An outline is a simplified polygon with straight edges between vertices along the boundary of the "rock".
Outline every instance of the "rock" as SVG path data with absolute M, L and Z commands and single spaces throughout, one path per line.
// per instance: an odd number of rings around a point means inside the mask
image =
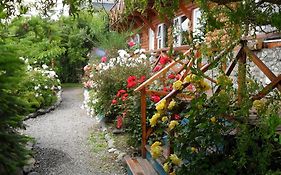
M 31 172 L 29 173 L 27 174 L 29 175 L 41 175 L 37 172 Z
M 124 132 L 124 130 L 122 129 L 115 129 L 111 132 L 113 132 L 113 134 L 120 134 Z
M 107 134 L 109 133 L 105 134 L 105 137 L 106 141 L 109 141 L 111 138 L 109 134 Z
M 110 139 L 108 142 L 108 147 L 110 148 L 114 148 L 115 147 L 114 144 L 114 140 Z
M 24 173 L 26 173 L 30 172 L 34 169 L 34 165 L 36 161 L 35 160 L 34 158 L 30 158 L 27 162 L 27 166 L 26 164 L 23 168 Z
M 127 153 L 122 152 L 117 156 L 117 160 L 115 161 L 119 162 L 123 161 L 123 159 L 126 154 Z
M 119 150 L 115 150 L 114 153 L 115 154 L 119 155 L 121 152 Z
M 112 153 L 116 151 L 116 149 L 115 148 L 111 148 L 107 151 L 110 153 Z
M 28 149 L 26 150 L 31 150 L 33 148 L 34 144 L 32 141 L 28 141 L 30 142 L 27 142 L 26 148 Z

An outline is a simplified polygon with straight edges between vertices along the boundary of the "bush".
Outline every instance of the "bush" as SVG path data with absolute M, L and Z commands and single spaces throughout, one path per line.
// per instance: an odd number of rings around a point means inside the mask
M 24 76 L 24 64 L 21 60 L 17 58 L 17 54 L 14 47 L 5 45 L 1 41 L 0 46 L 0 105 L 0 120 L 1 118 L 0 127 L 0 174 L 13 175 L 18 167 L 22 167 L 25 163 L 28 152 L 25 148 L 26 143 L 29 139 L 25 136 L 19 133 L 18 130 L 24 128 L 22 114 L 26 113 L 26 103 L 19 92 L 20 86 L 19 82 L 23 81 Z

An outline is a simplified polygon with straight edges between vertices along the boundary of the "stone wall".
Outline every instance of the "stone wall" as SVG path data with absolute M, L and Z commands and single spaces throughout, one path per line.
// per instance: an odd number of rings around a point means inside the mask
M 281 74 L 281 47 L 275 47 L 277 48 L 272 48 L 270 49 L 266 48 L 259 51 L 255 51 L 255 53 L 272 72 L 277 76 L 280 74 Z M 261 81 L 264 85 L 270 83 L 270 81 L 265 75 L 253 62 L 249 61 L 250 65 L 250 70 L 251 74 L 253 74 L 257 80 Z

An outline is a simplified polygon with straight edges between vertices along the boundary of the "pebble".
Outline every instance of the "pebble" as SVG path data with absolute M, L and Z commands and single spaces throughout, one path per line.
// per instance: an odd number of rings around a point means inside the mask
M 111 148 L 107 151 L 110 153 L 112 153 L 116 151 L 116 149 L 115 148 Z

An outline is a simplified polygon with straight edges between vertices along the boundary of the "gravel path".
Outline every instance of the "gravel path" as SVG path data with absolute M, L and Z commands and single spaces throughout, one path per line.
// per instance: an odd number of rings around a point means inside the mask
M 99 175 L 116 174 L 119 173 L 101 172 L 100 165 L 102 160 L 97 160 L 98 156 L 92 155 L 88 140 L 90 133 L 94 128 L 98 128 L 97 123 L 94 118 L 87 116 L 85 110 L 81 109 L 83 98 L 81 88 L 71 88 L 63 91 L 62 96 L 63 101 L 57 109 L 47 114 L 38 117 L 34 119 L 30 119 L 25 122 L 28 126 L 25 133 L 35 138 L 37 143 L 35 145 L 35 158 L 37 162 L 35 166 L 35 171 L 42 175 L 91 175 L 95 174 Z

